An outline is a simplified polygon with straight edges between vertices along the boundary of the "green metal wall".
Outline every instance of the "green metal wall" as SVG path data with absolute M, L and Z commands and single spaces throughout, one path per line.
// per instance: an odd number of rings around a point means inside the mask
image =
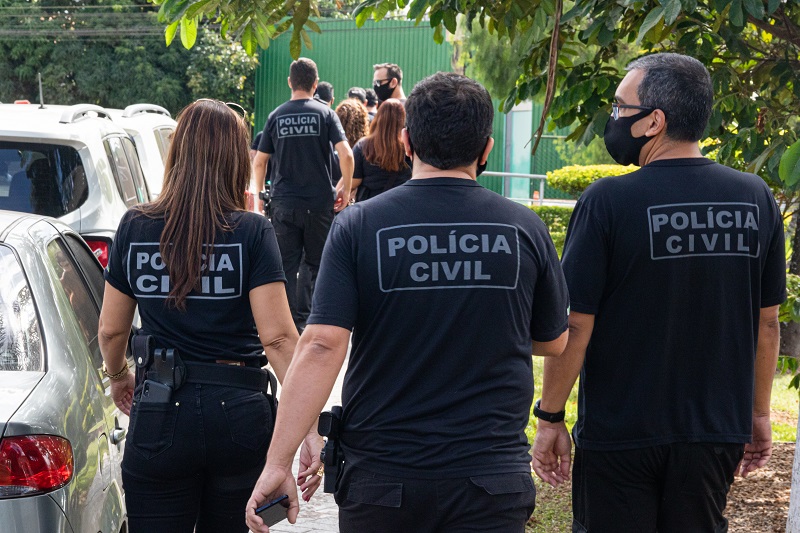
M 531 174 L 546 174 L 546 172 L 558 169 L 570 164 L 568 161 L 564 161 L 558 153 L 555 147 L 557 142 L 562 141 L 570 132 L 570 128 L 560 128 L 548 133 L 545 127 L 545 131 L 536 152 L 531 161 Z M 532 107 L 532 136 L 538 128 L 543 108 L 542 104 L 534 103 Z M 546 185 L 545 190 L 545 198 L 573 198 L 569 194 Z
M 348 89 L 354 86 L 368 88 L 372 86 L 373 64 L 389 62 L 398 64 L 403 69 L 403 87 L 407 96 L 416 82 L 436 71 L 451 71 L 452 45 L 446 42 L 439 46 L 432 39 L 433 30 L 425 23 L 416 26 L 410 21 L 382 20 L 379 24 L 369 20 L 362 28 L 357 28 L 353 20 L 324 20 L 317 20 L 322 31 L 321 35 L 309 31 L 314 48 L 302 50 L 302 55 L 315 61 L 318 67 L 320 80 L 330 82 L 334 86 L 335 98 L 334 107 L 345 98 Z M 262 51 L 256 79 L 256 128 L 262 128 L 271 110 L 290 98 L 291 94 L 287 81 L 291 59 L 289 52 L 289 33 L 275 40 L 267 50 Z
M 369 20 L 362 28 L 357 28 L 353 20 L 317 20 L 322 34 L 310 32 L 313 48 L 303 50 L 302 55 L 311 58 L 318 64 L 320 80 L 333 83 L 336 106 L 345 97 L 348 89 L 354 86 L 369 88 L 372 82 L 374 64 L 387 62 L 399 64 L 403 71 L 403 86 L 407 96 L 416 82 L 438 71 L 450 71 L 453 48 L 447 41 L 440 46 L 433 41 L 433 31 L 425 22 L 416 27 L 412 21 L 383 20 L 378 23 Z M 289 52 L 289 34 L 284 34 L 273 42 L 268 49 L 261 52 L 260 63 L 256 75 L 256 95 L 255 126 L 257 131 L 262 129 L 270 112 L 291 97 L 287 82 L 291 60 Z M 504 143 L 505 115 L 496 111 L 494 123 L 495 148 L 489 158 L 488 170 L 500 171 L 504 169 Z M 502 193 L 502 178 L 485 177 L 478 180 L 486 187 Z M 495 110 L 500 102 L 495 101 Z

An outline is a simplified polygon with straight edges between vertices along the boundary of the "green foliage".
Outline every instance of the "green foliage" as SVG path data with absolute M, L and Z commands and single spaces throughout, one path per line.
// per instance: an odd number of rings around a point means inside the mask
M 559 206 L 532 206 L 531 209 L 540 217 L 547 227 L 560 258 L 562 253 L 568 226 L 573 211 L 573 207 Z
M 504 110 L 525 99 L 545 97 L 552 52 L 556 52 L 555 95 L 549 117 L 555 127 L 575 127 L 568 138 L 585 144 L 602 134 L 616 87 L 625 73 L 615 61 L 633 44 L 636 55 L 670 50 L 696 57 L 709 67 L 717 98 L 707 133 L 716 143 L 708 151 L 717 149 L 720 163 L 759 174 L 780 193 L 779 202 L 791 210 L 797 205 L 799 182 L 789 186 L 778 177 L 778 166 L 787 147 L 796 142 L 800 113 L 800 2 L 772 0 L 581 0 L 566 3 L 566 12 L 558 14 L 556 0 L 464 0 L 457 2 L 414 0 L 407 16 L 420 22 L 426 17 L 432 28 L 441 26 L 446 15 L 465 14 L 469 28 L 476 19 L 480 26 L 501 39 L 516 40 L 530 39 L 531 45 L 515 71 L 518 80 L 503 104 Z M 363 20 L 383 5 L 398 6 L 407 2 L 392 0 L 365 0 L 358 8 Z M 551 50 L 551 37 L 560 15 L 556 49 Z M 587 48 L 596 53 L 586 55 Z
M 252 113 L 255 105 L 255 71 L 258 64 L 258 59 L 247 54 L 241 45 L 229 38 L 223 38 L 216 32 L 203 27 L 200 32 L 200 43 L 191 52 L 192 61 L 186 69 L 187 85 L 191 91 L 191 99 L 204 98 L 214 98 L 227 102 L 236 102 L 243 106 L 248 112 Z
M 195 35 L 198 45 L 191 51 L 178 47 L 167 48 L 161 39 L 162 28 L 151 5 L 143 3 L 139 6 L 106 6 L 94 0 L 77 2 L 70 8 L 41 6 L 22 0 L 7 0 L 1 19 L 4 31 L 13 32 L 11 37 L 0 36 L 0 101 L 7 102 L 22 98 L 38 103 L 37 71 L 42 73 L 45 103 L 58 104 L 92 103 L 113 108 L 122 108 L 133 103 L 146 102 L 160 105 L 175 113 L 197 97 L 208 97 L 237 102 L 250 110 L 254 104 L 254 72 L 258 60 L 246 55 L 239 44 L 219 37 L 219 33 L 200 27 Z
M 577 165 L 571 165 L 552 171 L 547 172 L 547 180 L 549 185 L 572 195 L 578 196 L 590 185 L 595 181 L 603 177 L 620 175 L 629 173 L 639 169 L 638 167 L 630 166 L 615 165 L 589 165 L 585 166 Z
M 505 98 L 514 87 L 517 80 L 513 75 L 509 75 L 516 67 L 528 51 L 520 39 L 511 44 L 507 36 L 500 38 L 492 35 L 475 21 L 463 42 L 459 61 L 464 67 L 464 73 L 484 85 L 494 99 Z
M 587 145 L 581 145 L 573 141 L 556 140 L 554 144 L 555 150 L 563 161 L 571 165 L 614 165 L 615 163 L 613 159 L 609 154 L 605 147 L 604 141 L 600 138 L 595 138 Z
M 792 322 L 800 322 L 800 276 L 789 273 L 786 280 L 787 298 L 780 306 L 779 311 L 779 317 L 780 321 L 785 323 Z

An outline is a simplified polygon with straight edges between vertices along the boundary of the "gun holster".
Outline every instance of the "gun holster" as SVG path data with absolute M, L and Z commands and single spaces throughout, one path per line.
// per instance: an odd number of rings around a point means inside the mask
M 343 469 L 344 461 L 344 457 L 340 445 L 340 431 L 342 412 L 342 406 L 333 406 L 330 411 L 322 412 L 319 417 L 318 428 L 318 433 L 322 436 L 326 438 L 326 443 L 321 453 L 321 458 L 324 465 L 324 471 L 323 490 L 327 493 L 334 493 Z
M 135 335 L 132 342 L 132 351 L 136 365 L 136 377 L 137 385 L 141 383 L 140 402 L 162 403 L 171 401 L 172 392 L 180 388 L 186 378 L 186 367 L 175 349 L 167 349 L 161 348 L 153 349 L 153 337 L 148 335 Z

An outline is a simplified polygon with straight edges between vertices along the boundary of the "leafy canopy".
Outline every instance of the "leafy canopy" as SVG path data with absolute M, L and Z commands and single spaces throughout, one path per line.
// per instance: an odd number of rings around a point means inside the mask
M 800 146 L 795 147 L 781 169 L 781 157 L 796 140 L 800 108 L 800 2 L 790 0 L 364 0 L 353 12 L 358 26 L 370 18 L 379 20 L 400 9 L 408 18 L 430 25 L 435 41 L 442 42 L 446 32 L 456 33 L 458 15 L 465 16 L 467 28 L 476 23 L 510 42 L 524 41 L 526 51 L 512 76 L 517 81 L 504 103 L 505 110 L 523 99 L 542 98 L 553 127 L 574 127 L 570 139 L 586 144 L 603 132 L 616 86 L 625 73 L 614 61 L 633 47 L 640 53 L 671 51 L 691 55 L 701 60 L 710 69 L 717 97 L 707 135 L 716 141 L 706 149 L 718 149 L 719 162 L 759 174 L 784 195 L 789 205 L 795 203 L 800 182 Z M 201 16 L 220 22 L 223 33 L 234 31 L 249 53 L 255 53 L 257 45 L 267 48 L 271 39 L 291 29 L 291 54 L 296 58 L 309 42 L 307 31 L 320 31 L 310 17 L 319 15 L 318 2 L 311 0 L 154 0 L 161 5 L 159 16 L 167 24 L 167 40 L 173 39 L 179 28 L 183 44 L 190 44 Z

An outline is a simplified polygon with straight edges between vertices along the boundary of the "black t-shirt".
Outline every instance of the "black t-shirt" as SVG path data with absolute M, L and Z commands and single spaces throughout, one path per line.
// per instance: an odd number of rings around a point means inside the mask
M 313 99 L 289 100 L 277 108 L 269 115 L 258 150 L 272 155 L 275 161 L 272 173 L 272 187 L 271 194 L 273 205 L 289 209 L 308 209 L 320 211 L 332 209 L 334 201 L 332 182 L 332 164 L 331 147 L 347 139 L 337 114 L 327 106 Z
M 247 360 L 258 359 L 262 364 L 266 363 L 255 325 L 249 299 L 250 290 L 266 284 L 285 280 L 280 254 L 272 225 L 264 216 L 247 212 L 236 212 L 229 215 L 228 222 L 235 227 L 233 231 L 219 234 L 210 259 L 206 260 L 200 291 L 190 293 L 186 301 L 186 311 L 182 312 L 165 304 L 169 290 L 169 276 L 159 251 L 159 241 L 165 225 L 163 218 L 149 218 L 132 209 L 123 217 L 112 246 L 105 278 L 115 288 L 137 301 L 143 333 L 155 336 L 157 347 L 176 348 L 183 359 L 212 362 L 218 359 Z
M 472 180 L 453 178 L 414 179 L 373 199 L 346 209 L 334 220 L 322 258 L 309 324 L 326 324 L 354 330 L 353 343 L 343 389 L 344 424 L 341 442 L 349 464 L 394 475 L 429 478 L 530 471 L 526 429 L 533 395 L 531 339 L 546 342 L 558 338 L 567 328 L 568 295 L 557 255 L 544 223 L 529 209 L 488 191 Z
M 389 171 L 367 161 L 363 153 L 363 147 L 366 139 L 362 139 L 353 147 L 354 167 L 353 179 L 362 179 L 361 185 L 358 186 L 357 201 L 363 201 L 404 183 L 411 178 L 411 161 L 406 158 L 405 167 L 395 172 Z
M 595 315 L 595 324 L 581 376 L 579 394 L 579 419 L 573 430 L 576 444 L 585 449 L 618 450 L 682 442 L 749 442 L 751 437 L 755 355 L 760 308 L 780 304 L 785 298 L 785 259 L 783 227 L 776 203 L 767 185 L 755 175 L 741 173 L 703 158 L 658 160 L 628 175 L 600 179 L 582 194 L 570 223 L 562 262 L 569 286 L 572 311 Z

